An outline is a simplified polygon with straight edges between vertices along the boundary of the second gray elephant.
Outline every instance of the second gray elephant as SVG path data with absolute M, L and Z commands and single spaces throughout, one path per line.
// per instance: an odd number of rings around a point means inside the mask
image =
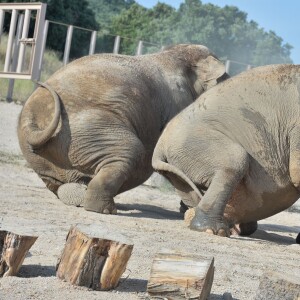
M 140 56 L 130 56 L 107 54 L 93 55 L 76 60 L 57 72 L 44 84 L 35 91 L 26 102 L 19 118 L 18 131 L 19 142 L 25 158 L 51 191 L 57 193 L 59 187 L 69 183 L 87 185 L 87 191 L 73 189 L 70 197 L 84 198 L 84 209 L 102 213 L 116 213 L 114 199 L 117 194 L 137 186 L 145 181 L 153 172 L 151 161 L 153 150 L 161 132 L 170 119 L 191 103 L 203 92 L 226 76 L 224 66 L 206 47 L 198 45 L 177 45 L 158 53 Z
M 229 227 L 236 223 L 251 227 L 250 232 L 255 231 L 258 220 L 271 216 L 291 206 L 300 197 L 300 65 L 274 65 L 257 68 L 233 77 L 214 87 L 202 95 L 192 104 L 178 115 L 167 125 L 158 142 L 153 155 L 153 167 L 168 178 L 180 193 L 185 204 L 196 207 L 195 215 L 190 224 L 191 230 L 206 231 L 223 236 L 229 236 Z

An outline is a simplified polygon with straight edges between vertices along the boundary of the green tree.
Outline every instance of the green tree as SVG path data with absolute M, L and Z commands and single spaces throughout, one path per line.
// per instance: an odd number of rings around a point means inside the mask
M 103 31 L 107 33 L 109 32 L 110 28 L 111 21 L 113 17 L 120 14 L 122 10 L 124 10 L 129 9 L 131 5 L 135 3 L 135 1 L 133 0 L 87 0 L 88 3 L 90 8 L 94 13 L 96 17 L 96 21 L 97 21 L 100 27 L 101 31 Z
M 228 59 L 242 62 L 246 64 L 256 65 L 260 65 L 272 63 L 291 63 L 290 53 L 292 46 L 288 44 L 283 44 L 283 40 L 279 37 L 273 31 L 267 32 L 260 28 L 256 22 L 251 21 L 247 21 L 247 13 L 240 11 L 237 7 L 231 6 L 226 6 L 223 8 L 210 4 L 204 4 L 199 0 L 185 0 L 177 10 L 165 4 L 159 3 L 151 9 L 147 9 L 138 5 L 132 5 L 129 9 L 121 11 L 120 14 L 112 19 L 111 31 L 122 36 L 130 37 L 134 40 L 128 40 L 124 49 L 127 53 L 133 54 L 138 40 L 151 41 L 149 42 L 165 45 L 180 43 L 194 43 L 206 45 L 219 57 L 224 60 Z
M 42 0 L 47 3 L 47 19 L 51 21 L 61 22 L 64 23 L 92 30 L 98 30 L 99 26 L 95 18 L 94 12 L 90 9 L 86 0 Z M 75 28 L 73 34 L 70 57 L 75 58 L 88 54 L 88 51 L 91 32 Z M 49 47 L 62 53 L 64 52 L 66 34 L 67 28 L 63 26 L 50 24 L 48 35 Z
M 137 4 L 133 4 L 128 10 L 122 11 L 122 13 L 112 19 L 111 31 L 116 35 L 119 35 L 123 37 L 121 44 L 121 52 L 129 54 L 134 54 L 139 40 L 147 41 L 144 46 L 148 46 L 148 51 L 158 50 L 162 44 L 167 42 L 172 43 L 172 40 L 169 40 L 171 25 L 174 21 L 172 18 L 174 16 L 175 9 L 168 5 L 159 3 L 151 9 L 147 9 Z

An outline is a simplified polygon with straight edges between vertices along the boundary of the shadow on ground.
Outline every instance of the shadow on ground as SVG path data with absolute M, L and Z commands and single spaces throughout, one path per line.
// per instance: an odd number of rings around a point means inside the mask
M 50 266 L 32 265 L 23 265 L 20 270 L 18 274 L 19 277 L 29 278 L 40 277 L 49 277 L 56 276 L 56 270 L 54 266 Z
M 224 300 L 223 295 L 211 294 L 210 295 L 208 299 L 209 300 Z M 232 300 L 239 300 L 236 298 L 232 297 Z
M 163 219 L 172 220 L 183 220 L 183 215 L 180 213 L 172 210 L 164 209 L 164 208 L 153 205 L 141 204 L 116 204 L 118 211 L 118 215 L 130 217 L 143 218 Z
M 231 236 L 231 238 L 235 239 L 251 241 L 255 242 L 256 240 L 260 240 L 274 243 L 282 245 L 289 245 L 296 244 L 296 242 L 295 238 L 278 234 L 276 233 L 269 233 L 263 230 L 259 229 L 257 231 L 248 237 L 243 237 Z
M 130 293 L 135 292 L 146 292 L 147 286 L 147 280 L 138 279 L 128 278 L 123 278 L 125 279 L 121 279 L 119 284 L 116 290 L 120 292 L 126 292 Z

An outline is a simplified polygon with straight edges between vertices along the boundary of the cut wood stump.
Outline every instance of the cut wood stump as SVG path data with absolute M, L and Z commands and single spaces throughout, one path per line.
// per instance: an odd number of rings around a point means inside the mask
M 37 238 L 36 236 L 32 236 L 16 234 L 9 231 L 0 230 L 0 277 L 12 276 L 16 276 L 23 262 L 28 251 L 35 242 Z
M 121 276 L 125 270 L 128 261 L 132 253 L 133 245 L 125 236 L 107 231 L 107 230 L 95 225 L 80 225 L 72 226 L 67 236 L 65 247 L 58 261 L 56 268 L 56 274 L 59 278 L 67 281 L 74 285 L 83 286 L 97 290 L 109 290 L 115 288 L 118 284 Z
M 261 276 L 258 290 L 254 299 L 257 300 L 283 300 L 281 299 L 290 300 L 300 300 L 300 277 L 293 276 L 285 274 L 280 274 L 276 272 L 266 272 Z
M 150 278 L 148 282 L 147 290 L 150 296 L 157 297 L 164 299 L 180 300 L 181 299 L 195 299 L 206 300 L 210 293 L 213 281 L 214 271 L 214 258 L 209 258 L 194 254 L 181 253 L 177 251 L 166 250 L 157 254 L 154 259 L 151 271 Z

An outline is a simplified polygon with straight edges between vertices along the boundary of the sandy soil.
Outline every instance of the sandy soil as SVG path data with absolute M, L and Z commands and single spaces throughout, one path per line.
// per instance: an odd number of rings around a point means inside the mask
M 19 149 L 16 133 L 17 116 L 22 106 L 0 102 L 0 229 L 11 230 L 17 233 L 28 230 L 39 236 L 25 260 L 18 277 L 0 278 L 0 300 L 47 299 L 123 299 L 147 299 L 146 287 L 153 258 L 158 251 L 163 248 L 175 249 L 186 252 L 195 253 L 215 258 L 215 276 L 209 300 L 221 300 L 224 292 L 231 292 L 234 299 L 253 299 L 258 287 L 260 277 L 264 271 L 272 270 L 290 274 L 294 276 L 300 276 L 300 245 L 295 244 L 295 239 L 300 230 L 300 213 L 286 211 L 259 222 L 259 230 L 250 237 L 238 237 L 224 238 L 191 231 L 187 228 L 178 211 L 180 199 L 173 193 L 164 193 L 154 188 L 144 185 L 117 196 L 118 215 L 110 216 L 88 212 L 81 208 L 65 206 L 47 189 L 35 173 L 27 167 Z M 134 250 L 126 270 L 117 289 L 109 292 L 92 291 L 86 288 L 73 286 L 56 278 L 55 273 L 56 262 L 64 246 L 65 238 L 71 225 L 76 223 L 95 224 L 126 235 L 134 242 Z

